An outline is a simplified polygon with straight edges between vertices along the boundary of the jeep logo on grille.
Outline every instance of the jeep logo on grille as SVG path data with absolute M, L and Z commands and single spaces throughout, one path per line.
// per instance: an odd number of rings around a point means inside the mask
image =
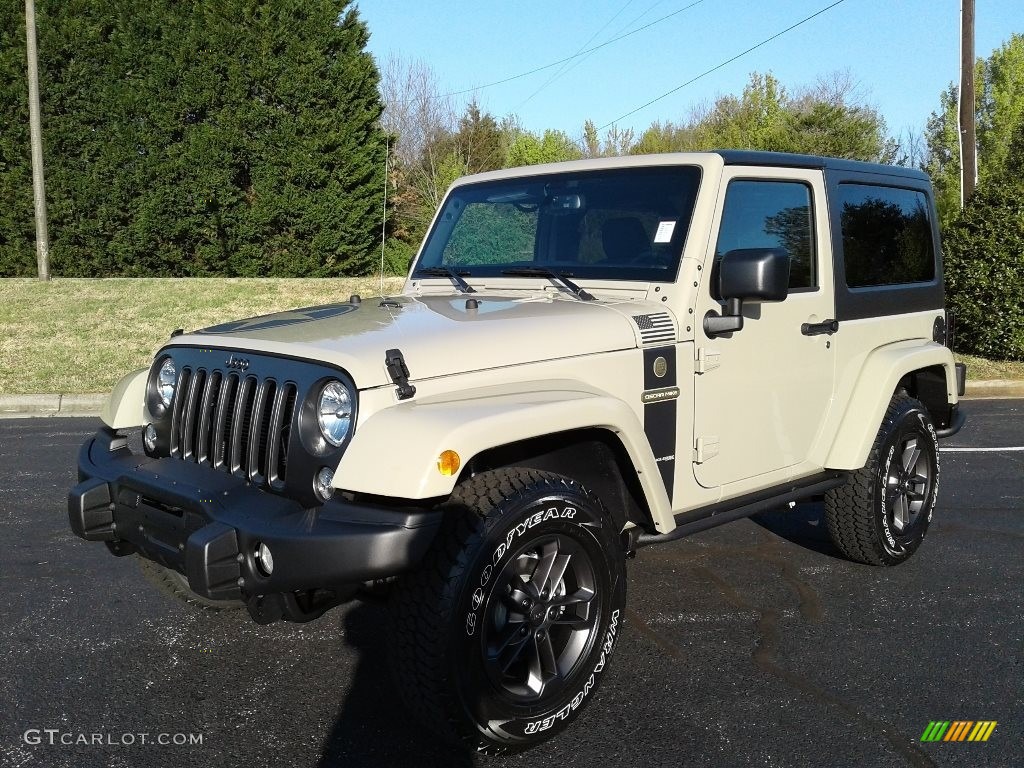
M 249 363 L 248 359 L 236 357 L 232 354 L 227 360 L 225 364 L 228 369 L 237 369 L 245 372 L 249 367 Z

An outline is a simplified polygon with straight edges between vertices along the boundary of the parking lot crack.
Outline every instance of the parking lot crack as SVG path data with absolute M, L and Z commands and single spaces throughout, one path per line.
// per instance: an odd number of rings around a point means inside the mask
M 693 566 L 692 571 L 697 577 L 716 585 L 726 602 L 736 609 L 755 613 L 758 617 L 755 622 L 757 637 L 751 656 L 756 667 L 763 672 L 781 679 L 797 690 L 822 704 L 838 710 L 844 714 L 850 722 L 884 740 L 913 768 L 935 768 L 935 763 L 915 743 L 896 731 L 891 725 L 871 717 L 861 711 L 854 705 L 818 685 L 803 675 L 783 668 L 777 661 L 776 652 L 780 642 L 781 634 L 778 625 L 779 612 L 775 609 L 757 606 L 742 596 L 724 579 L 707 566 Z M 795 571 L 788 579 L 784 571 L 783 576 L 795 589 Z M 798 596 L 802 601 L 804 597 L 803 590 L 797 589 Z M 804 584 L 808 591 L 814 592 L 808 585 Z M 801 605 L 802 615 L 808 616 Z M 820 619 L 820 601 L 818 605 Z
M 625 614 L 627 619 L 640 633 L 645 638 L 676 659 L 682 659 L 684 656 L 683 652 L 677 646 L 654 629 L 638 614 L 630 608 L 625 608 Z

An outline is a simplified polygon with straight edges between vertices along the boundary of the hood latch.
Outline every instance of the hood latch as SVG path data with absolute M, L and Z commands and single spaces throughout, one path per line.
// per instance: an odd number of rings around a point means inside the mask
M 410 373 L 401 351 L 397 349 L 390 349 L 385 352 L 385 362 L 388 374 L 396 386 L 396 393 L 399 400 L 405 400 L 414 396 L 417 388 L 409 383 L 409 377 Z

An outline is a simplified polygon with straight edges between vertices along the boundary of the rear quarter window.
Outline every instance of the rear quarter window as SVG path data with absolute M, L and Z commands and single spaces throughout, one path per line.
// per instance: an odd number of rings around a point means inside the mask
M 935 248 L 929 201 L 924 191 L 859 183 L 842 183 L 838 186 L 840 221 L 844 253 L 846 285 L 852 288 L 931 282 L 935 277 Z

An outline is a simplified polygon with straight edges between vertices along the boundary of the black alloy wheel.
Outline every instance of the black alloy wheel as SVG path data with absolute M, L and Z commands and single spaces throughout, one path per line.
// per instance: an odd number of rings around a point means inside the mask
M 619 532 L 599 500 L 576 482 L 554 474 L 530 469 L 512 468 L 480 473 L 459 485 L 444 507 L 445 517 L 434 545 L 418 569 L 399 580 L 390 600 L 392 627 L 389 635 L 396 683 L 409 709 L 432 733 L 472 751 L 494 754 L 523 750 L 561 731 L 593 699 L 621 631 L 625 598 L 624 552 Z

